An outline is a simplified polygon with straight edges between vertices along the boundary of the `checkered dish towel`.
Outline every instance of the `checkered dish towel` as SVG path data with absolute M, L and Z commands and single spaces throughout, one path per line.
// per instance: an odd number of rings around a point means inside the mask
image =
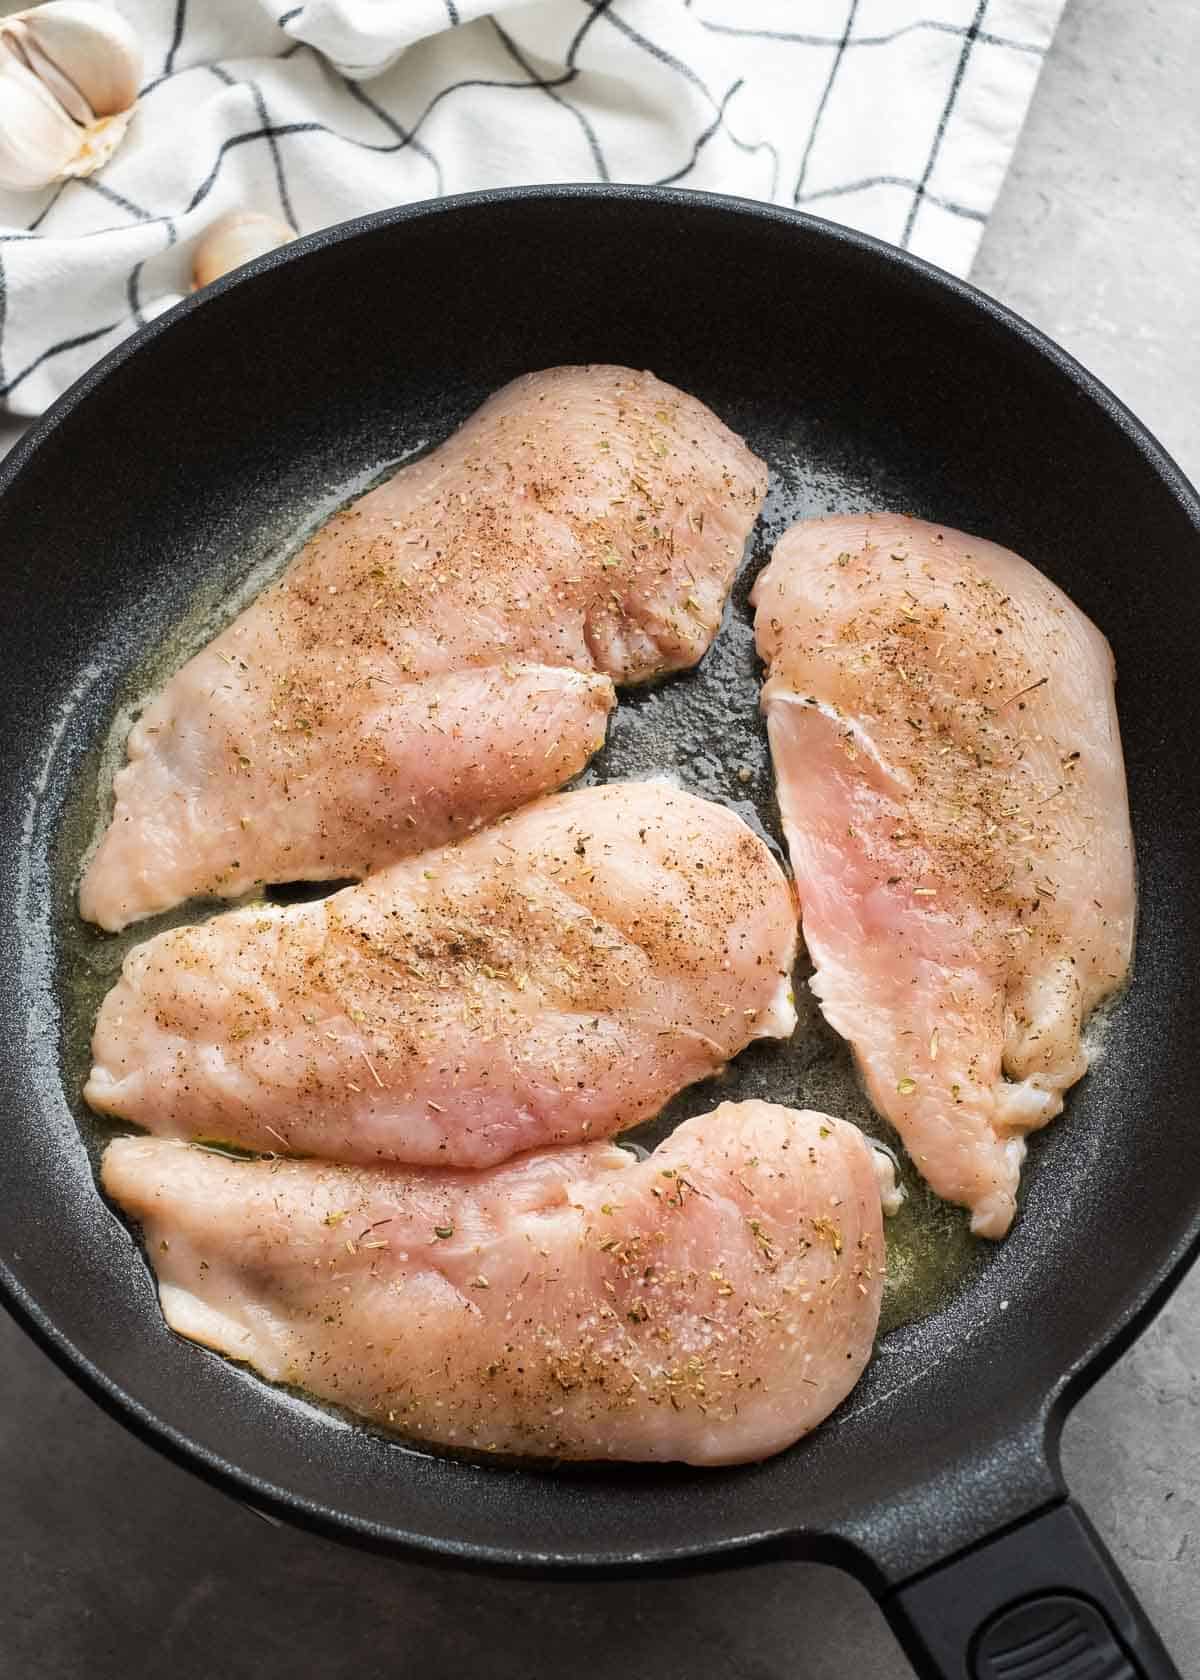
M 387 206 L 474 189 L 546 181 L 666 182 L 804 207 L 899 244 L 960 275 L 967 271 L 1006 168 L 1064 0 L 306 0 L 119 0 L 145 44 L 146 80 L 128 137 L 100 174 L 29 195 L 0 190 L 0 401 L 18 415 L 36 415 L 103 353 L 189 291 L 194 246 L 217 217 L 236 209 L 261 210 L 305 232 Z

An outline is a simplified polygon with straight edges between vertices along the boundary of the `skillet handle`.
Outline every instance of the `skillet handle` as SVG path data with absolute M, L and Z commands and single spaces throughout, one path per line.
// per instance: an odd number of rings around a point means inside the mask
M 896 1588 L 882 1598 L 882 1608 L 921 1680 L 1080 1680 L 1182 1680 L 1122 1574 L 1081 1509 L 1069 1499 L 1037 1513 L 1004 1533 Z

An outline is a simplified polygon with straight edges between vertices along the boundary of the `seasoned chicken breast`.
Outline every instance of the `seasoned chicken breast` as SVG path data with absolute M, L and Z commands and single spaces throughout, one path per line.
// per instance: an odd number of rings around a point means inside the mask
M 142 1226 L 167 1322 L 185 1336 L 417 1440 L 454 1449 L 570 1459 L 678 1460 L 713 1466 L 757 1459 L 781 1450 L 818 1424 L 852 1389 L 868 1360 L 879 1313 L 884 1267 L 877 1157 L 854 1126 L 825 1116 L 749 1101 L 685 1123 L 644 1162 L 605 1142 L 530 1154 L 491 1170 L 359 1169 L 296 1161 L 237 1161 L 174 1141 L 124 1138 L 110 1144 L 103 1161 L 103 1187 Z
M 791 1033 L 796 919 L 791 889 L 765 844 L 732 812 L 660 781 L 616 784 L 549 797 L 462 843 L 394 866 L 322 901 L 288 907 L 244 908 L 165 933 L 134 949 L 98 1017 L 86 1098 L 92 1106 L 166 1136 L 224 1140 L 246 1147 L 366 1163 L 382 1160 L 480 1167 L 540 1145 L 606 1136 L 651 1117 L 675 1091 L 714 1072 L 753 1038 Z
M 569 779 L 601 744 L 614 683 L 639 683 L 698 662 L 717 630 L 726 596 L 766 488 L 766 468 L 701 402 L 643 372 L 603 366 L 553 369 L 518 379 L 494 395 L 454 436 L 331 519 L 270 588 L 154 697 L 129 735 L 128 763 L 115 778 L 115 810 L 81 885 L 82 916 L 112 930 L 198 895 L 239 897 L 260 882 L 352 878 L 462 835 Z
M 1134 863 L 1109 645 L 1057 586 L 1016 555 L 985 540 L 913 519 L 879 514 L 804 521 L 785 534 L 754 590 L 758 650 L 769 668 L 763 695 L 782 811 L 818 997 L 828 1019 L 854 1046 L 873 1104 L 897 1126 L 917 1166 L 938 1193 L 971 1209 L 975 1231 L 1003 1237 L 1013 1217 L 1025 1134 L 1059 1114 L 1065 1090 L 1087 1069 L 1082 1027 L 1090 1011 L 1123 982 L 1131 958 L 1135 903 Z

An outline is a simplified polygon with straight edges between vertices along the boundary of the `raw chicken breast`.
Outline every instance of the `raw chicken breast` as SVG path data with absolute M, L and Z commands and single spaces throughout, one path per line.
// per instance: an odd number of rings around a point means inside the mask
M 754 589 L 758 650 L 770 668 L 763 694 L 780 799 L 818 996 L 828 1021 L 854 1046 L 873 1103 L 898 1128 L 918 1168 L 939 1194 L 971 1209 L 974 1230 L 998 1239 L 1010 1228 L 1026 1133 L 1060 1113 L 1064 1092 L 1087 1068 L 1082 1024 L 1097 1003 L 1121 984 L 1130 963 L 1135 911 L 1134 861 L 1114 694 L 1114 662 L 1105 638 L 1056 586 L 1019 557 L 987 541 L 911 519 L 879 514 L 802 522 L 786 533 Z
M 178 1142 L 125 1138 L 110 1144 L 101 1170 L 105 1190 L 142 1226 L 167 1322 L 181 1334 L 414 1439 L 459 1450 L 577 1459 L 681 1460 L 706 1466 L 758 1459 L 784 1448 L 818 1424 L 852 1390 L 869 1357 L 880 1308 L 884 1255 L 875 1153 L 854 1126 L 822 1115 L 747 1101 L 686 1122 L 644 1162 L 605 1142 L 530 1154 L 487 1172 L 351 1168 L 293 1161 L 237 1161 Z
M 703 404 L 646 373 L 605 366 L 555 369 L 522 377 L 498 392 L 449 440 L 329 520 L 273 586 L 165 686 L 134 727 L 116 784 L 114 816 L 82 881 L 82 916 L 112 930 L 200 894 L 239 897 L 260 882 L 351 878 L 464 834 L 569 779 L 601 744 L 613 683 L 638 683 L 697 663 L 717 631 L 727 593 L 765 492 L 766 468 Z
M 768 849 L 732 812 L 659 781 L 608 785 L 547 798 L 465 842 L 398 865 L 318 903 L 234 910 L 198 926 L 169 931 L 132 950 L 98 1017 L 87 1102 L 165 1136 L 223 1140 L 249 1148 L 366 1163 L 382 1160 L 481 1168 L 533 1147 L 605 1136 L 651 1117 L 675 1091 L 716 1071 L 754 1037 L 789 1035 L 795 1023 L 791 986 L 797 923 L 791 889 Z

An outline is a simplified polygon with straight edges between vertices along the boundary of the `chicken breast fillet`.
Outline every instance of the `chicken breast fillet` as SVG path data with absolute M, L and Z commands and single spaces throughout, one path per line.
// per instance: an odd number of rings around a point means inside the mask
M 758 1459 L 783 1449 L 818 1424 L 851 1391 L 869 1358 L 880 1309 L 884 1259 L 877 1158 L 857 1128 L 823 1115 L 749 1101 L 685 1123 L 644 1162 L 605 1142 L 530 1154 L 487 1172 L 352 1168 L 294 1161 L 238 1161 L 173 1141 L 124 1138 L 110 1144 L 101 1170 L 105 1189 L 143 1229 L 167 1322 L 181 1334 L 416 1440 L 454 1449 L 553 1458 L 670 1461 L 715 1465 Z
M 922 1174 L 939 1194 L 971 1209 L 975 1231 L 1002 1237 L 1012 1221 L 1026 1133 L 1055 1117 L 1089 1059 L 1080 1034 L 1090 1010 L 1123 982 L 1131 958 L 1135 905 L 1134 861 L 1114 694 L 1114 663 L 1106 639 L 1055 585 L 1016 555 L 992 543 L 918 520 L 880 514 L 801 522 L 784 535 L 754 589 L 758 650 L 770 668 L 763 695 L 782 811 L 814 974 L 812 985 L 830 1022 L 853 1045 L 874 1105 L 897 1127 Z
M 698 662 L 717 631 L 728 591 L 766 489 L 766 468 L 701 402 L 645 373 L 601 366 L 557 368 L 518 379 L 498 392 L 450 439 L 329 520 L 270 588 L 153 698 L 129 736 L 127 764 L 115 778 L 115 810 L 81 885 L 82 916 L 112 930 L 198 895 L 239 897 L 261 882 L 351 878 L 462 835 L 569 779 L 601 744 L 614 683 L 639 683 Z
M 230 911 L 198 926 L 173 929 L 134 949 L 99 1012 L 86 1098 L 92 1106 L 161 1134 L 362 1163 L 384 1160 L 481 1168 L 534 1147 L 609 1135 L 651 1117 L 679 1089 L 714 1072 L 755 1037 L 789 1035 L 795 1022 L 791 985 L 797 930 L 792 889 L 765 844 L 730 811 L 660 781 L 616 784 L 549 797 L 461 844 L 403 863 L 317 903 Z

